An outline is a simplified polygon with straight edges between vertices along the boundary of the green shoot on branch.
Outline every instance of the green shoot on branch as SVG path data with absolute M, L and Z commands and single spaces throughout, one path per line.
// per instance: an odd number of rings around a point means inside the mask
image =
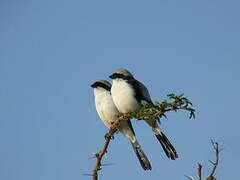
M 195 118 L 195 109 L 194 109 L 190 106 L 192 106 L 192 102 L 182 95 L 184 94 L 177 95 L 173 94 L 167 94 L 169 101 L 167 100 L 166 99 L 161 102 L 156 102 L 153 104 L 147 104 L 143 106 L 143 107 L 136 111 L 127 113 L 122 113 L 118 115 L 119 118 L 127 120 L 128 118 L 132 119 L 131 118 L 146 120 L 155 120 L 159 119 L 163 117 L 167 117 L 166 114 L 166 112 L 170 111 L 174 111 L 176 112 L 180 110 L 184 110 L 188 112 L 189 114 L 189 118 Z

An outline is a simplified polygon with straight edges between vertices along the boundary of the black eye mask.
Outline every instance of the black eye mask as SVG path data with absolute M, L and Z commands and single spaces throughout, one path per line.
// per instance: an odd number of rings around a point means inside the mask
M 107 90 L 108 91 L 112 90 L 110 89 L 112 88 L 107 85 L 101 82 L 95 82 L 90 86 L 94 88 L 101 87 Z
M 130 76 L 126 76 L 122 74 L 116 73 L 114 73 L 108 77 L 112 78 L 110 79 L 114 79 L 118 78 L 126 80 L 129 80 L 134 79 L 134 78 Z

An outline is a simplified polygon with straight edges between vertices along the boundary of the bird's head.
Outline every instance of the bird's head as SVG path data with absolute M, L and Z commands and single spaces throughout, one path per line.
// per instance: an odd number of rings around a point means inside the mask
M 127 80 L 134 79 L 133 75 L 126 69 L 119 69 L 111 75 L 109 77 L 112 79 L 118 79 L 116 78 Z
M 112 90 L 111 89 L 111 85 L 108 81 L 104 80 L 99 80 L 95 81 L 92 85 L 91 83 L 91 87 L 95 89 L 96 88 L 102 88 L 108 91 Z

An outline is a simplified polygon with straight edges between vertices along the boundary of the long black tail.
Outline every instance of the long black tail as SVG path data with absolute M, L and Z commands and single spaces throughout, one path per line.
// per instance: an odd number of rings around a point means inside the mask
M 141 147 L 137 141 L 133 143 L 131 142 L 133 148 L 135 153 L 136 153 L 136 154 L 141 165 L 144 170 L 151 170 L 152 168 L 150 163 L 147 157 L 141 148 Z
M 178 156 L 178 155 L 175 149 L 168 139 L 164 134 L 162 131 L 161 133 L 157 134 L 155 134 L 155 135 L 160 143 L 164 151 L 168 158 L 172 159 L 173 160 L 174 160 L 179 157 Z

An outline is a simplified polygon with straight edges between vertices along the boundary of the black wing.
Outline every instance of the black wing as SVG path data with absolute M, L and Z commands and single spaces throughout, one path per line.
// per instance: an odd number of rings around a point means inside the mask
M 149 93 L 146 87 L 140 82 L 135 79 L 131 79 L 127 81 L 133 88 L 134 89 L 134 93 L 135 97 L 139 103 L 143 105 L 143 104 L 150 103 L 152 104 L 152 101 Z

